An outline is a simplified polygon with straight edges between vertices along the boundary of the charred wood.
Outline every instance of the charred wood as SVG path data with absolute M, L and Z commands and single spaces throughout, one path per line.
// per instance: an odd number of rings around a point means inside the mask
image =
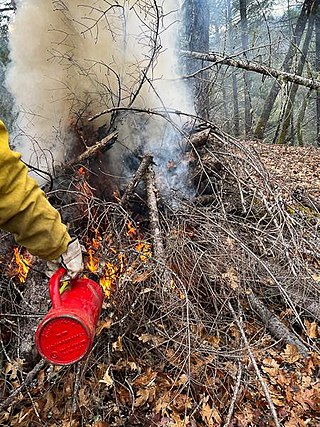
M 123 207 L 124 206 L 128 203 L 128 200 L 133 193 L 139 183 L 144 177 L 149 166 L 152 163 L 153 159 L 152 155 L 148 154 L 145 154 L 137 170 L 132 179 L 127 186 L 121 199 L 120 203 Z
M 166 265 L 166 258 L 163 240 L 158 207 L 158 190 L 155 183 L 155 175 L 152 167 L 150 165 L 146 175 L 145 173 L 145 178 L 147 197 L 147 202 L 149 210 L 149 218 L 150 230 L 152 237 L 153 241 L 153 245 L 154 257 L 164 269 L 164 278 L 167 288 L 171 281 L 171 275 Z
M 88 147 L 85 151 L 75 158 L 66 164 L 61 166 L 60 172 L 67 172 L 72 171 L 75 166 L 83 163 L 95 157 L 99 153 L 103 152 L 111 148 L 114 143 L 116 142 L 117 132 L 113 132 L 107 136 L 103 139 L 92 146 Z

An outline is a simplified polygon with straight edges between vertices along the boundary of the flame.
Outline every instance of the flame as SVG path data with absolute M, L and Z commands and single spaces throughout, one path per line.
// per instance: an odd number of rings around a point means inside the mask
M 103 289 L 106 296 L 108 297 L 110 296 L 112 287 L 116 280 L 118 276 L 118 267 L 109 262 L 106 262 L 104 267 L 103 276 L 101 277 L 99 282 Z
M 137 252 L 141 253 L 140 258 L 141 261 L 146 261 L 147 259 L 152 257 L 151 244 L 147 243 L 143 241 L 139 240 L 136 246 L 136 248 Z
M 129 220 L 127 224 L 127 233 L 129 237 L 133 239 L 137 237 L 137 231 L 133 226 L 131 221 Z
M 117 251 L 117 250 L 112 243 L 113 242 L 112 235 L 109 235 L 106 240 L 106 237 L 102 238 L 98 230 L 94 230 L 94 236 L 87 244 L 88 259 L 86 263 L 86 268 L 91 272 L 95 273 L 100 276 L 99 282 L 106 296 L 110 297 L 113 288 L 115 287 L 117 279 L 126 271 L 132 273 L 137 267 L 136 261 L 140 259 L 140 261 L 145 261 L 152 256 L 152 245 L 141 239 L 139 230 L 133 226 L 132 222 L 128 220 L 127 227 L 127 235 L 134 243 L 135 250 L 139 253 L 139 256 L 129 267 L 125 253 Z M 108 253 L 115 262 L 110 262 L 108 259 Z M 104 247 L 102 243 L 108 241 L 108 247 Z
M 87 172 L 85 168 L 81 166 L 78 170 L 78 173 L 79 179 L 76 185 L 75 185 L 78 190 L 82 193 L 83 196 L 87 196 L 92 197 L 93 195 L 93 190 L 90 186 L 87 181 Z
M 14 273 L 18 278 L 21 284 L 25 282 L 30 268 L 29 266 L 31 265 L 32 257 L 28 252 L 25 252 L 25 256 L 19 253 L 19 251 L 18 247 L 14 247 L 13 252 L 14 250 L 14 261 L 16 265 L 16 269 Z
M 129 237 L 133 240 L 137 242 L 135 248 L 137 252 L 141 253 L 140 258 L 141 261 L 145 261 L 148 258 L 152 257 L 151 244 L 148 243 L 144 241 L 140 238 L 140 234 L 138 229 L 134 228 L 132 222 L 128 220 L 127 227 L 127 233 Z
M 111 293 L 111 290 L 119 274 L 119 267 L 109 262 L 108 261 L 104 262 L 98 257 L 98 253 L 102 246 L 102 238 L 98 230 L 94 230 L 95 236 L 91 240 L 88 245 L 88 260 L 86 264 L 86 268 L 91 272 L 99 274 L 102 270 L 102 274 L 99 280 L 99 283 L 103 290 L 105 295 L 109 297 Z M 112 252 L 117 253 L 115 249 L 111 247 L 108 249 Z

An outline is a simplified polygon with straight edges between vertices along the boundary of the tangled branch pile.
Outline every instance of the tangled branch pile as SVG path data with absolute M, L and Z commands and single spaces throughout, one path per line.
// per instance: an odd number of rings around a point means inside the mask
M 93 247 L 97 273 L 108 279 L 108 292 L 97 333 L 95 346 L 89 358 L 74 367 L 40 367 L 22 392 L 13 396 L 14 391 L 24 380 L 24 368 L 12 343 L 18 343 L 20 322 L 24 319 L 1 318 L 5 328 L 14 331 L 5 347 L 7 356 L 3 361 L 5 375 L 1 389 L 6 400 L 0 420 L 11 425 L 81 426 L 256 426 L 260 425 L 315 426 L 320 422 L 320 390 L 317 378 L 320 364 L 319 349 L 320 294 L 319 211 L 295 199 L 282 187 L 274 186 L 254 149 L 211 128 L 191 136 L 188 140 L 188 156 L 191 170 L 189 179 L 197 188 L 194 200 L 182 200 L 176 197 L 175 203 L 158 197 L 150 163 L 144 177 L 146 184 L 138 194 L 131 194 L 126 203 L 103 201 L 95 197 L 92 191 L 80 189 L 78 176 L 69 188 L 69 205 L 63 208 L 63 216 L 71 209 L 73 227 L 88 249 L 88 260 Z M 11 302 L 11 310 L 18 314 L 19 294 Z M 59 199 L 59 188 L 51 196 Z M 91 243 L 98 238 L 98 246 Z

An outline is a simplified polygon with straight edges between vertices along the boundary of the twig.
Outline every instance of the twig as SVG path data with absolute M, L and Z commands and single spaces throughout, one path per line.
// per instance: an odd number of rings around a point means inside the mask
M 240 321 L 235 312 L 230 301 L 229 300 L 228 306 L 234 318 L 239 330 L 241 335 L 247 351 L 252 364 L 255 370 L 263 390 L 270 409 L 276 427 L 281 427 L 276 411 L 275 407 L 273 403 L 267 386 L 262 376 L 253 354 L 250 347 L 245 333 Z
M 78 405 L 77 403 L 79 390 L 80 388 L 80 382 L 81 366 L 81 362 L 78 362 L 76 365 L 76 374 L 74 386 L 72 401 L 72 408 L 71 410 L 72 414 L 75 414 L 77 410 Z
M 223 427 L 229 427 L 231 422 L 231 421 L 234 411 L 235 404 L 237 399 L 240 387 L 242 374 L 242 365 L 240 361 L 238 363 L 238 373 L 236 383 L 234 389 L 232 398 L 230 404 L 226 420 Z
M 43 358 L 35 366 L 27 375 L 24 381 L 21 385 L 21 386 L 16 389 L 12 392 L 10 396 L 1 403 L 0 404 L 0 411 L 4 410 L 7 407 L 12 404 L 14 397 L 15 397 L 21 392 L 32 382 L 34 378 L 43 367 L 45 366 L 46 362 Z
M 148 153 L 144 155 L 142 160 L 137 170 L 132 179 L 127 186 L 125 191 L 122 197 L 120 202 L 121 206 L 125 206 L 128 202 L 128 198 L 131 196 L 139 182 L 143 179 L 143 177 L 145 174 L 147 169 L 151 163 L 152 163 L 153 159 L 152 155 Z

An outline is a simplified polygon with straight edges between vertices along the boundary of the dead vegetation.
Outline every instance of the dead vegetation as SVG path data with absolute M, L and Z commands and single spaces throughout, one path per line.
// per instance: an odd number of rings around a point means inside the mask
M 135 179 L 112 201 L 98 199 L 87 181 L 89 175 L 75 173 L 67 191 L 57 189 L 50 195 L 56 204 L 63 199 L 61 209 L 86 248 L 87 267 L 103 280 L 106 296 L 94 347 L 88 359 L 70 367 L 53 367 L 35 359 L 27 362 L 21 359 L 22 332 L 28 315 L 38 318 L 44 313 L 21 307 L 28 285 L 40 274 L 30 270 L 25 284 L 20 285 L 9 267 L 12 255 L 8 251 L 2 255 L 1 338 L 2 356 L 1 405 L 0 425 L 21 426 L 189 426 L 313 426 L 320 425 L 319 353 L 320 319 L 319 212 L 316 206 L 307 206 L 291 197 L 293 188 L 277 184 L 277 176 L 271 179 L 255 150 L 247 143 L 242 144 L 212 127 L 186 138 L 186 156 L 190 164 L 190 180 L 197 190 L 191 201 L 173 194 L 169 200 L 160 196 L 150 157 L 144 159 Z M 138 182 L 145 180 L 143 195 L 135 193 Z

